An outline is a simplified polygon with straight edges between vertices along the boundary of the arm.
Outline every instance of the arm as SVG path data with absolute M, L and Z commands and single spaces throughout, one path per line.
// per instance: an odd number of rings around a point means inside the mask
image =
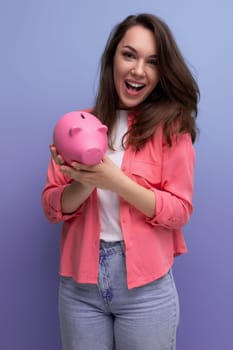
M 62 213 L 67 214 L 75 212 L 89 196 L 93 190 L 94 188 L 90 186 L 86 186 L 83 184 L 79 182 L 75 181 L 73 181 L 70 185 L 65 188 L 62 194 L 61 199 L 61 203 Z
M 83 184 L 90 186 L 112 191 L 116 193 L 129 203 L 140 211 L 147 217 L 146 220 L 155 226 L 160 225 L 170 229 L 179 228 L 185 224 L 191 215 L 192 209 L 193 174 L 194 162 L 194 151 L 189 134 L 180 134 L 171 147 L 165 144 L 163 148 L 162 175 L 162 180 L 161 189 L 153 188 L 145 188 L 129 177 L 106 156 L 100 164 L 93 166 L 89 166 L 77 163 L 73 163 L 71 167 L 62 166 L 61 169 L 67 176 L 76 180 Z
M 82 213 L 83 204 L 92 191 L 90 188 L 87 192 L 87 188 L 82 186 L 75 182 L 70 178 L 63 174 L 60 170 L 60 167 L 52 158 L 48 167 L 47 178 L 45 186 L 42 193 L 42 206 L 47 217 L 53 224 L 58 222 L 67 220 Z
M 77 163 L 73 163 L 73 168 L 62 166 L 61 169 L 66 175 L 78 181 L 79 181 L 79 185 L 87 186 L 86 190 L 96 188 L 95 187 L 111 191 L 116 193 L 147 216 L 153 217 L 155 212 L 155 207 L 154 194 L 152 190 L 144 188 L 144 187 L 138 184 L 127 176 L 127 175 L 106 156 L 100 164 L 93 166 L 89 166 Z M 67 188 L 67 195 L 69 190 Z
M 154 188 L 148 189 L 138 184 L 126 176 L 120 181 L 118 189 L 118 194 L 137 209 L 147 216 L 146 220 L 154 226 L 159 225 L 171 229 L 176 229 L 181 227 L 186 224 L 190 217 L 192 212 L 192 199 L 194 179 L 194 168 L 195 154 L 190 135 L 188 134 L 181 134 L 173 138 L 173 142 L 171 148 L 164 142 L 162 150 L 161 176 L 162 180 L 160 189 Z
M 153 218 L 155 214 L 156 210 L 155 197 L 153 191 L 142 186 L 138 184 L 127 176 L 123 177 L 121 182 L 119 182 L 118 191 L 119 196 L 120 196 L 126 201 L 140 211 L 145 215 L 150 218 Z
M 154 226 L 158 225 L 173 229 L 179 228 L 186 224 L 192 213 L 192 199 L 194 180 L 194 168 L 195 154 L 191 139 L 189 134 L 180 134 L 176 141 L 174 138 L 172 148 L 165 144 L 163 147 L 163 154 L 162 177 L 161 189 L 154 189 L 154 194 L 156 201 L 156 213 L 155 217 L 148 221 Z

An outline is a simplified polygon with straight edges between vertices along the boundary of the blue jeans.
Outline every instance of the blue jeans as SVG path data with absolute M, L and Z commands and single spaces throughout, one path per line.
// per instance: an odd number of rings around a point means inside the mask
M 128 290 L 126 283 L 126 275 L 124 247 L 122 242 L 101 242 L 99 268 L 99 278 L 98 285 L 77 283 L 70 277 L 61 277 L 59 292 L 59 311 L 62 341 L 64 350 L 176 350 L 176 331 L 179 319 L 179 303 L 176 289 L 171 271 L 161 278 L 144 286 Z

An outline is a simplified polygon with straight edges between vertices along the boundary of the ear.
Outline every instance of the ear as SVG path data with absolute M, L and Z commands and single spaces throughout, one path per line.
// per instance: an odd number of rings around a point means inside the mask
M 78 133 L 83 129 L 79 126 L 73 125 L 75 126 L 72 126 L 69 130 L 69 135 L 72 137 Z
M 98 131 L 102 133 L 105 133 L 106 134 L 108 129 L 107 126 L 103 125 L 99 127 L 98 126 Z

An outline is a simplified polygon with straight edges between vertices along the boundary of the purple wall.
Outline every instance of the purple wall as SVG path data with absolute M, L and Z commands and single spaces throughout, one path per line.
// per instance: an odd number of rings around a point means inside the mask
M 51 141 L 52 129 L 59 116 L 68 111 L 91 106 L 97 83 L 97 64 L 109 31 L 115 23 L 130 13 L 145 11 L 153 12 L 164 18 L 172 29 L 199 82 L 202 95 L 199 114 L 200 138 L 196 146 L 197 155 L 195 193 L 194 197 L 195 213 L 184 231 L 190 251 L 187 255 L 177 258 L 174 271 L 181 300 L 181 320 L 178 336 L 178 350 L 232 350 L 233 300 L 233 280 L 232 276 L 233 256 L 232 202 L 233 192 L 233 136 L 232 102 L 233 58 L 232 37 L 233 27 L 232 16 L 233 6 L 229 0 L 218 2 L 197 0 L 194 4 L 187 1 L 152 1 L 134 2 L 127 0 L 117 2 L 84 0 L 76 1 L 47 0 L 33 1 L 1 0 L 0 5 L 0 100 L 1 130 L 0 147 L 1 151 L 0 194 L 1 215 L 0 252 L 0 349 L 9 350 L 61 350 L 57 309 L 57 296 L 60 226 L 48 223 L 42 213 L 40 198 L 49 157 L 48 145 Z

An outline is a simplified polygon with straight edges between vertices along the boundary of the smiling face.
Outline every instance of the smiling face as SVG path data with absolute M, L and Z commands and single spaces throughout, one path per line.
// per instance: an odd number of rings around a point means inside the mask
M 113 75 L 116 90 L 119 98 L 120 108 L 130 109 L 137 106 L 145 100 L 153 90 L 159 81 L 159 73 L 157 63 L 157 49 L 155 39 L 153 33 L 149 30 L 139 25 L 135 25 L 128 30 L 118 44 L 114 58 Z

